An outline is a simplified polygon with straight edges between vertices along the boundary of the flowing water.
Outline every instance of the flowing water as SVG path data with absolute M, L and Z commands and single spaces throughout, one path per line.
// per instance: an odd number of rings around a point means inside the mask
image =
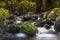
M 53 29 L 47 30 L 43 27 L 43 28 L 38 27 L 38 32 L 37 32 L 35 37 L 29 37 L 25 34 L 21 32 L 22 33 L 18 33 L 14 35 L 8 34 L 10 33 L 7 34 L 8 36 L 5 35 L 5 39 L 8 40 L 60 40 L 60 35 L 56 34 L 55 31 L 51 30 Z
M 37 27 L 38 29 L 38 33 L 37 31 L 36 36 L 32 37 L 28 37 L 26 34 L 21 32 L 14 35 L 13 35 L 9 33 L 5 33 L 3 36 L 3 40 L 60 40 L 60 35 L 58 34 L 56 34 L 55 30 L 54 32 L 54 27 L 52 25 L 52 28 L 48 30 L 47 30 L 43 27 Z M 18 25 L 20 22 L 21 21 L 17 21 Z

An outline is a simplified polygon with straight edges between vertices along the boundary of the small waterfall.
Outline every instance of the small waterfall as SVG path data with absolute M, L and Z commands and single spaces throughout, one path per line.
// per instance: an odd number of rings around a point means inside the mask
M 40 33 L 40 28 L 38 28 L 38 33 L 36 34 L 40 34 L 41 32 Z
M 54 28 L 53 24 L 51 27 L 51 30 L 55 31 Z
M 17 24 L 21 24 L 23 21 L 22 22 L 23 18 L 24 17 L 17 17 L 14 23 Z
M 38 19 L 36 20 L 40 20 L 42 18 L 38 16 Z

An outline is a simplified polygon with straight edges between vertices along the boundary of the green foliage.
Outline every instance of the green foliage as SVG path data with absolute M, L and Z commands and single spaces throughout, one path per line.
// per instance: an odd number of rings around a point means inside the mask
M 36 11 L 36 3 L 34 2 L 24 1 L 22 1 L 19 3 L 18 4 L 20 8 L 20 10 L 19 10 L 21 14 L 26 14 L 24 13 L 28 14 L 26 13 L 31 12 L 35 13 Z
M 24 22 L 21 26 L 21 30 L 25 33 L 31 35 L 35 35 L 37 31 L 37 27 L 33 24 L 30 22 Z
M 5 8 L 0 8 L 0 17 L 4 18 L 5 19 L 9 18 L 9 14 L 10 15 L 8 10 L 4 9 Z
M 59 1 L 55 1 L 53 5 L 55 7 L 60 7 L 60 5 Z
M 56 13 L 56 16 L 60 16 L 60 8 L 55 8 L 51 10 L 53 11 L 52 12 Z
M 6 3 L 2 1 L 0 1 L 0 7 L 5 7 L 6 5 Z

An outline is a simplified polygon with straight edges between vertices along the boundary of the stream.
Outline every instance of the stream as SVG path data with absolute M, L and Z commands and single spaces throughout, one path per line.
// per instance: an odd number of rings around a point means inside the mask
M 60 35 L 58 33 L 57 35 L 55 31 L 51 29 L 47 30 L 43 27 L 42 29 L 42 27 L 38 27 L 38 33 L 37 31 L 36 36 L 33 37 L 29 37 L 25 34 L 21 32 L 22 33 L 18 33 L 14 35 L 7 33 L 7 36 L 5 33 L 5 36 L 3 38 L 6 40 L 60 40 Z
M 23 32 L 17 33 L 14 35 L 11 34 L 6 32 L 3 36 L 2 39 L 3 40 L 60 40 L 60 35 L 55 32 L 54 27 L 55 26 L 51 26 L 52 28 L 48 30 L 47 30 L 43 27 L 37 27 L 38 29 L 38 31 L 34 37 L 29 37 L 24 33 Z M 23 21 L 16 20 L 16 24 L 18 24 Z

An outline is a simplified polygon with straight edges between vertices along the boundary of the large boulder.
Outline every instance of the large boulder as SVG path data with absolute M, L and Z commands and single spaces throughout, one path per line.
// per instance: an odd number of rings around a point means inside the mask
M 33 24 L 30 22 L 24 22 L 21 26 L 21 31 L 25 33 L 30 36 L 34 36 L 35 35 L 37 31 L 37 27 Z
M 56 22 L 55 23 L 54 28 L 56 32 L 60 32 L 60 16 L 56 18 Z

